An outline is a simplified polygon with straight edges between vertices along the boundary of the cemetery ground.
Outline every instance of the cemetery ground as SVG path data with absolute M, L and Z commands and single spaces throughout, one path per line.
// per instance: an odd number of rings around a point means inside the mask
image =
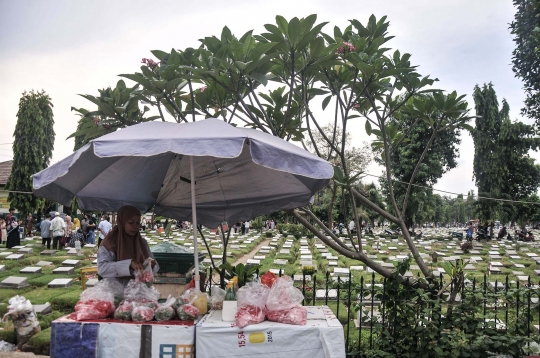
M 352 306 L 338 299 L 337 281 L 346 282 L 350 279 L 353 286 L 358 285 L 361 279 L 366 283 L 382 283 L 384 279 L 362 263 L 339 255 L 316 238 L 302 237 L 298 238 L 275 231 L 259 233 L 252 230 L 248 235 L 231 235 L 227 252 L 228 262 L 235 263 L 246 254 L 251 258 L 242 260 L 249 264 L 259 264 L 261 274 L 271 269 L 277 276 L 280 272 L 294 278 L 296 286 L 305 293 L 305 305 L 329 305 L 345 327 L 346 341 L 369 339 L 369 330 L 359 331 L 358 313 L 350 312 Z M 0 248 L 0 316 L 7 312 L 7 301 L 16 294 L 28 298 L 36 308 L 42 331 L 31 339 L 24 349 L 39 354 L 48 354 L 50 338 L 50 325 L 54 319 L 72 312 L 82 290 L 80 269 L 95 266 L 96 247 L 84 247 L 79 255 L 75 252 L 65 249 L 57 251 L 54 255 L 48 255 L 38 236 L 22 242 L 20 247 L 10 249 Z M 506 282 L 507 277 L 511 285 L 518 286 L 530 283 L 537 288 L 540 278 L 540 247 L 538 243 L 527 243 L 508 241 L 473 242 L 473 247 L 468 253 L 460 249 L 461 240 L 451 238 L 452 229 L 425 229 L 423 239 L 414 240 L 423 258 L 437 275 L 442 275 L 444 281 L 449 282 L 449 277 L 442 268 L 443 262 L 453 262 L 457 259 L 463 259 L 467 264 L 465 269 L 468 281 L 483 282 L 485 276 L 492 287 L 495 282 Z M 408 250 L 403 238 L 384 235 L 382 230 L 361 238 L 363 249 L 372 258 L 391 270 L 408 257 Z M 169 237 L 155 232 L 148 232 L 144 235 L 151 246 L 166 240 L 188 247 L 193 247 L 191 231 L 174 231 Z M 210 248 L 210 255 L 199 236 L 199 251 L 207 253 L 204 264 L 209 269 L 211 255 L 217 265 L 222 261 L 222 241 L 214 234 L 204 230 L 205 237 Z M 11 322 L 0 323 L 0 340 L 15 342 L 15 335 Z M 412 262 L 410 269 L 405 275 L 411 277 L 419 274 L 419 268 Z M 88 276 L 88 284 L 92 285 L 96 280 L 93 274 Z M 435 251 L 438 257 L 437 262 L 433 262 L 432 257 Z M 344 244 L 351 245 L 349 239 L 344 239 Z

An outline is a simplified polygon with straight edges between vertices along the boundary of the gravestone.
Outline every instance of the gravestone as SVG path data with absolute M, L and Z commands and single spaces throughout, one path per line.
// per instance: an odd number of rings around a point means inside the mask
M 515 255 L 510 255 L 509 257 L 512 259 L 521 259 L 521 256 Z
M 245 262 L 248 264 L 258 264 L 256 265 L 260 264 L 260 260 L 256 259 L 249 259 Z
M 58 278 L 60 279 L 55 279 L 48 283 L 48 287 L 51 288 L 58 288 L 69 287 L 73 285 L 73 279 L 69 278 Z
M 24 277 L 11 276 L 7 278 L 0 282 L 0 288 L 11 288 L 15 289 L 22 288 L 28 286 L 28 278 Z
M 362 271 L 364 267 L 362 266 L 351 266 L 348 268 L 352 271 Z
M 54 274 L 73 274 L 74 272 L 74 267 L 58 267 L 51 272 Z
M 10 255 L 5 257 L 5 259 L 10 260 L 20 260 L 24 258 L 24 254 L 12 254 Z
M 42 272 L 42 267 L 25 267 L 18 272 L 20 273 L 24 273 L 37 274 L 41 274 Z
M 79 265 L 80 261 L 81 260 L 64 260 L 61 264 L 62 266 L 73 267 L 77 267 Z
M 45 250 L 41 252 L 40 255 L 51 256 L 56 254 L 56 250 Z
M 54 262 L 44 261 L 39 261 L 39 262 L 35 264 L 38 266 L 46 266 L 54 264 L 52 263 Z
M 345 268 L 340 268 L 336 267 L 335 269 L 334 267 L 334 274 L 338 276 L 348 276 L 349 274 L 349 269 Z
M 0 272 L 6 271 L 6 266 L 4 265 L 0 265 Z
M 494 261 L 490 263 L 492 264 L 490 265 L 497 267 L 502 267 L 503 265 L 503 264 L 499 262 Z
M 303 281 L 304 279 L 304 275 L 294 275 L 293 278 L 294 281 Z M 311 276 L 306 274 L 305 279 L 306 282 L 311 281 Z
M 36 314 L 39 314 L 44 315 L 52 312 L 52 308 L 49 302 L 48 302 L 44 304 L 39 304 L 33 305 L 34 310 Z
M 25 248 L 27 247 L 19 249 L 18 250 L 17 252 L 21 254 L 30 253 L 34 252 L 32 248 Z
M 279 265 L 285 265 L 287 264 L 287 260 L 281 259 L 276 259 L 275 261 L 274 259 L 274 264 Z
M 338 266 L 338 262 L 336 261 L 329 261 L 328 265 L 331 266 Z
M 521 264 L 515 264 L 513 265 L 517 268 L 525 268 L 525 265 Z

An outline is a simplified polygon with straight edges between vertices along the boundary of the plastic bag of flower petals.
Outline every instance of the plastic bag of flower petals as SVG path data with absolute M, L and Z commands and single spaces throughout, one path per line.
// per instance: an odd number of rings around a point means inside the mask
M 169 296 L 165 303 L 159 305 L 159 306 L 155 311 L 155 312 L 154 316 L 157 321 L 167 321 L 172 319 L 175 317 L 176 313 L 173 307 L 173 305 L 176 301 L 177 300 L 173 297 Z
M 183 321 L 194 320 L 196 319 L 199 314 L 199 310 L 194 306 L 190 304 L 184 304 L 177 309 L 177 314 L 179 319 Z
M 154 312 L 155 312 L 152 308 L 134 303 L 134 307 L 132 313 L 132 320 L 138 322 L 144 322 L 151 321 L 154 317 Z
M 266 311 L 265 306 L 270 289 L 265 285 L 264 285 L 259 282 L 250 282 L 238 290 L 237 295 L 237 302 L 238 308 L 235 317 L 236 325 L 241 328 L 242 328 L 250 324 L 256 324 L 264 321 Z
M 266 313 L 268 320 L 283 323 L 299 325 L 305 325 L 307 318 L 307 312 L 305 308 L 301 306 L 301 302 L 304 298 L 303 294 L 298 289 L 293 286 L 293 280 L 287 276 L 282 276 L 277 279 L 270 290 L 266 303 L 267 312 Z
M 157 302 L 160 297 L 160 293 L 156 290 L 154 286 L 150 287 L 143 283 L 139 281 L 135 280 L 130 280 L 127 285 L 124 291 L 124 296 L 125 300 L 140 302 Z
M 76 319 L 79 320 L 99 319 L 108 317 L 114 314 L 115 309 L 114 304 L 114 293 L 106 289 L 106 287 L 99 284 L 95 286 L 87 289 L 81 293 L 79 302 L 75 306 Z
M 131 320 L 132 313 L 133 309 L 133 305 L 132 302 L 128 301 L 122 301 L 117 308 L 114 314 L 114 318 L 116 319 L 123 320 Z
M 152 267 L 151 262 L 153 259 L 150 257 L 144 261 L 143 265 L 144 269 L 143 270 L 139 270 L 135 272 L 135 280 L 136 282 L 145 284 L 148 288 L 152 287 L 153 283 L 153 271 Z
M 267 311 L 266 316 L 269 321 L 279 322 L 282 323 L 296 325 L 305 325 L 307 322 L 307 310 L 302 306 L 296 306 L 286 310 L 281 310 Z

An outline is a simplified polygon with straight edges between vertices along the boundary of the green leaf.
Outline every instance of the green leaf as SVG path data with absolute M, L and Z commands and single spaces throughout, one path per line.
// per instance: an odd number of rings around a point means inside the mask
M 334 179 L 342 183 L 346 182 L 345 181 L 345 177 L 343 172 L 339 166 L 334 165 Z
M 291 47 L 296 47 L 299 41 L 299 39 L 301 35 L 301 25 L 299 20 L 296 16 L 289 22 L 288 29 L 288 34 L 290 42 Z
M 161 61 L 169 55 L 168 53 L 160 50 L 152 50 L 151 53 L 157 58 Z
M 325 109 L 328 105 L 331 99 L 332 99 L 332 95 L 327 96 L 323 101 L 322 104 L 322 109 L 325 110 Z
M 371 124 L 369 120 L 366 120 L 365 128 L 366 132 L 369 135 L 367 136 L 371 136 L 372 130 Z
M 276 22 L 280 31 L 287 36 L 288 34 L 288 23 L 286 19 L 282 16 L 278 15 L 276 17 Z

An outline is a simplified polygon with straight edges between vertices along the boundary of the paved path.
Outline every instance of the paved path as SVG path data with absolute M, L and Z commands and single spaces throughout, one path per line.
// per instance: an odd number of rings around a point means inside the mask
M 247 254 L 244 255 L 237 260 L 233 265 L 235 266 L 240 263 L 246 264 L 248 259 L 252 259 L 260 249 L 263 246 L 268 246 L 272 238 L 267 238 L 253 249 L 252 251 Z

